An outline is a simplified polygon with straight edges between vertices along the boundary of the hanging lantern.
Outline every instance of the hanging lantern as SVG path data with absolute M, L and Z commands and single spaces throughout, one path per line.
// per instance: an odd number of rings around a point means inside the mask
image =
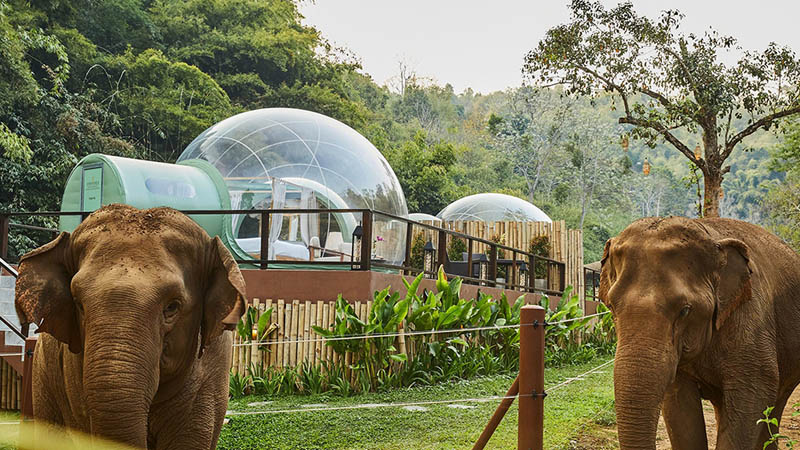
M 252 340 L 257 340 L 258 338 L 258 325 L 256 324 L 254 324 L 251 331 Z
M 647 158 L 643 164 L 643 168 L 642 170 L 644 175 L 646 176 L 650 174 L 651 165 L 650 164 Z
M 626 152 L 628 151 L 629 143 L 629 139 L 628 135 L 624 135 L 621 140 L 621 145 L 625 153 Z
M 351 270 L 359 270 L 361 267 L 361 254 L 363 235 L 363 230 L 361 225 L 355 226 L 352 236 L 352 240 L 353 246 L 351 256 Z
M 702 157 L 701 149 L 699 143 L 698 143 L 695 148 L 694 151 L 694 155 L 697 160 L 700 160 Z
M 528 291 L 528 269 L 526 263 L 522 262 L 519 268 L 519 283 L 521 287 L 520 290 L 523 291 Z
M 436 252 L 436 248 L 430 240 L 425 244 L 423 250 L 424 254 L 423 263 L 423 270 L 425 273 L 425 278 L 433 278 L 434 268 L 434 256 Z

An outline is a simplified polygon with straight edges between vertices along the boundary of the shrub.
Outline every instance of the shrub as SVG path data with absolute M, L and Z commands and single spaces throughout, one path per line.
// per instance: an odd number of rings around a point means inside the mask
M 417 232 L 413 237 L 412 241 L 411 254 L 411 267 L 418 269 L 422 269 L 424 262 L 424 247 L 426 243 L 424 233 L 422 232 Z
M 448 244 L 448 256 L 451 261 L 461 261 L 463 257 L 463 253 L 467 252 L 468 248 L 466 242 L 461 238 L 457 237 L 453 237 Z
M 551 252 L 551 246 L 549 236 L 536 236 L 531 239 L 529 243 L 529 247 L 528 251 L 538 256 L 549 257 Z M 537 263 L 533 271 L 535 278 L 545 278 L 547 271 L 547 264 L 543 262 Z

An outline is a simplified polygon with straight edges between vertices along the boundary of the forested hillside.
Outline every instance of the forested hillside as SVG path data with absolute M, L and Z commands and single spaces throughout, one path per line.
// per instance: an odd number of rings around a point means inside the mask
M 198 133 L 219 120 L 245 110 L 280 106 L 313 110 L 341 120 L 362 133 L 385 154 L 401 181 L 411 212 L 437 213 L 444 205 L 464 195 L 481 192 L 502 192 L 528 199 L 554 217 L 584 229 L 587 262 L 599 258 L 603 242 L 635 218 L 650 215 L 696 215 L 696 190 L 684 157 L 662 143 L 652 148 L 632 139 L 626 152 L 620 138 L 626 131 L 617 124 L 611 99 L 577 100 L 554 90 L 536 91 L 524 87 L 483 95 L 431 84 L 401 64 L 392 87 L 377 85 L 359 66 L 357 56 L 328 44 L 323 31 L 303 25 L 295 3 L 287 0 L 112 0 L 100 2 L 84 0 L 0 0 L 0 207 L 4 210 L 57 210 L 66 175 L 82 156 L 95 152 L 172 162 Z M 746 143 L 753 151 L 736 153 L 724 185 L 723 215 L 763 222 L 762 200 L 768 188 L 783 177 L 770 169 L 769 151 L 779 141 L 773 134 L 761 133 Z M 20 238 L 13 244 L 22 250 L 33 244 Z M 641 172 L 646 158 L 652 169 L 648 176 Z

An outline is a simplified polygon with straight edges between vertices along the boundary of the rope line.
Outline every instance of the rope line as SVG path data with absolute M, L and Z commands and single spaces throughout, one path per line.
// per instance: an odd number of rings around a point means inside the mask
M 582 320 L 589 318 L 601 316 L 608 314 L 611 311 L 604 311 L 604 312 L 587 315 L 575 318 L 562 320 L 554 322 L 545 322 L 545 325 L 548 326 L 566 323 Z
M 403 336 L 433 335 L 442 334 L 458 334 L 478 331 L 508 329 L 516 329 L 522 325 L 517 324 L 515 325 L 489 326 L 440 330 L 414 331 L 410 331 L 402 333 L 397 332 L 391 333 L 363 334 L 339 336 L 328 338 L 318 337 L 320 338 L 300 339 L 276 340 L 257 342 L 233 344 L 234 347 L 258 346 L 278 344 L 288 344 L 314 342 L 343 341 L 360 339 L 387 338 Z M 533 326 L 533 324 L 529 324 L 524 326 Z
M 507 399 L 515 399 L 519 397 L 533 397 L 533 394 L 521 394 L 512 396 L 496 396 L 480 398 L 472 398 L 445 400 L 437 400 L 414 402 L 385 403 L 353 405 L 334 407 L 314 407 L 294 409 L 269 410 L 255 411 L 228 411 L 225 415 L 229 417 L 236 416 L 287 413 L 306 412 L 316 412 L 362 409 L 382 408 L 391 407 L 424 406 L 429 405 L 464 403 L 486 403 L 492 401 Z
M 479 398 L 471 398 L 444 400 L 437 400 L 413 402 L 383 403 L 353 405 L 333 407 L 316 407 L 289 409 L 263 410 L 251 411 L 227 411 L 226 417 L 239 416 L 291 413 L 304 412 L 318 412 L 365 409 L 436 405 L 443 404 L 468 403 L 483 403 L 500 400 L 509 399 L 515 399 L 521 397 L 530 397 L 539 396 L 536 394 L 519 394 L 511 396 L 495 396 Z M 568 378 L 567 380 L 544 390 L 549 394 L 575 381 L 583 380 L 583 377 L 590 375 L 613 363 L 616 360 L 612 359 L 595 367 L 575 377 Z
M 315 338 L 303 339 L 272 340 L 260 342 L 237 343 L 232 345 L 236 347 L 259 346 L 319 342 L 356 340 L 360 339 L 387 338 L 405 336 L 434 335 L 443 334 L 456 334 L 480 331 L 507 329 L 515 329 L 521 326 L 534 326 L 538 324 L 523 325 L 517 324 L 511 325 L 476 327 L 453 329 L 437 330 L 397 332 L 389 333 L 365 334 L 338 336 L 327 338 L 319 337 Z M 606 311 L 576 318 L 552 322 L 545 322 L 545 326 L 549 326 L 567 323 L 605 315 L 610 311 Z
M 575 381 L 579 381 L 583 380 L 583 377 L 590 375 L 611 364 L 616 360 L 613 358 L 606 362 L 601 364 L 590 370 L 574 377 L 567 378 L 565 381 L 558 384 L 548 389 L 545 389 L 546 392 L 551 393 L 565 386 L 570 384 Z

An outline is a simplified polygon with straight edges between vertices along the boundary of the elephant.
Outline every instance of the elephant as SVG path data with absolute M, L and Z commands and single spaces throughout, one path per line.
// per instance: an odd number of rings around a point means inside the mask
M 226 414 L 233 329 L 243 313 L 246 303 L 245 283 L 236 262 L 218 237 L 212 238 L 190 218 L 170 208 L 139 209 L 117 204 L 105 206 L 89 215 L 72 233 L 63 232 L 49 243 L 25 255 L 20 261 L 15 305 L 21 324 L 37 323 L 39 335 L 33 358 L 33 412 L 36 434 L 67 428 L 137 448 L 164 449 L 214 449 Z
M 767 426 L 757 423 L 768 407 L 773 406 L 772 417 L 779 420 L 791 394 L 800 381 L 800 256 L 777 237 L 761 227 L 734 219 L 669 217 L 640 219 L 606 242 L 601 264 L 599 296 L 613 313 L 618 341 L 614 372 L 614 387 L 620 449 L 654 449 L 660 408 L 673 450 L 708 449 L 701 399 L 710 400 L 715 410 L 718 434 L 716 449 L 760 450 L 769 436 Z

